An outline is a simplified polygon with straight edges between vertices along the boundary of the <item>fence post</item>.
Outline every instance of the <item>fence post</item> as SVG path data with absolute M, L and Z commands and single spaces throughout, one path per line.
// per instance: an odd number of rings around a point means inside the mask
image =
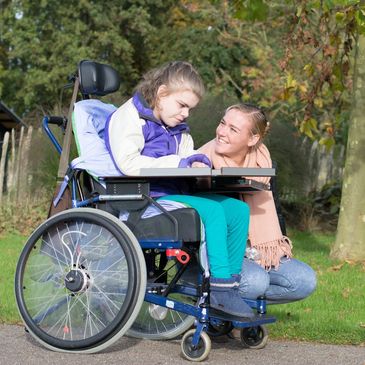
M 3 141 L 1 157 L 0 164 L 0 204 L 2 201 L 3 193 L 3 189 L 5 178 L 5 167 L 7 155 L 7 151 L 9 142 L 9 132 L 6 132 L 4 136 L 4 140 Z
M 32 126 L 29 126 L 27 133 L 23 141 L 23 143 L 20 149 L 20 145 L 19 147 L 19 151 L 18 153 L 20 157 L 22 167 L 19 171 L 18 177 L 19 181 L 18 188 L 19 189 L 18 193 L 18 197 L 20 197 L 21 198 L 25 196 L 28 191 L 28 174 L 29 156 L 31 140 L 32 136 L 33 128 Z
M 13 128 L 11 131 L 11 141 L 9 150 L 10 149 L 11 149 L 10 156 L 8 163 L 7 172 L 7 191 L 10 193 L 14 190 L 15 186 L 15 166 L 16 168 L 15 160 L 16 156 L 15 151 L 15 131 Z
M 23 143 L 24 133 L 24 128 L 22 125 L 20 133 L 20 137 L 18 146 L 18 150 L 16 158 L 16 163 L 14 179 L 14 183 L 16 198 L 18 199 L 16 199 L 18 202 L 19 190 L 19 178 L 20 172 L 21 156 L 21 152 Z

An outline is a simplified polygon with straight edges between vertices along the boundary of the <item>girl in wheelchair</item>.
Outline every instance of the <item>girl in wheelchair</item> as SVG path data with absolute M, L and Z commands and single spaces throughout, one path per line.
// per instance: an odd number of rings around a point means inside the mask
M 185 120 L 189 115 L 189 111 L 198 104 L 204 92 L 204 86 L 198 73 L 189 63 L 177 61 L 167 64 L 146 74 L 137 87 L 134 95 L 108 118 L 105 130 L 105 142 L 117 169 L 124 175 L 138 175 L 142 168 L 191 167 L 210 166 L 210 162 L 206 155 L 195 152 L 192 138 Z M 205 226 L 210 272 L 210 306 L 215 309 L 236 316 L 250 318 L 254 316 L 252 310 L 239 294 L 240 273 L 246 244 L 249 220 L 249 207 L 242 201 L 221 195 L 211 194 L 188 196 L 184 187 L 178 184 L 151 186 L 151 194 L 154 198 L 179 202 L 186 204 L 197 210 Z

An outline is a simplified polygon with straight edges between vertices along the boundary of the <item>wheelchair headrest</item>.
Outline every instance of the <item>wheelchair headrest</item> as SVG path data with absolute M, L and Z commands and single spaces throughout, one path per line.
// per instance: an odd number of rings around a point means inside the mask
M 79 63 L 78 71 L 80 84 L 80 90 L 83 95 L 90 95 L 103 96 L 114 92 L 118 90 L 120 85 L 120 79 L 119 75 L 115 69 L 108 65 L 95 62 L 87 60 L 84 60 Z

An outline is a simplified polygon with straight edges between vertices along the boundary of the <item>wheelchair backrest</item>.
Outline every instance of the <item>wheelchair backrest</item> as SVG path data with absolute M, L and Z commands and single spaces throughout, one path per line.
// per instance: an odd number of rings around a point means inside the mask
M 84 100 L 75 103 L 73 107 L 72 122 L 72 126 L 79 157 L 72 162 L 72 167 L 86 170 L 89 174 L 95 178 L 103 176 L 120 176 L 120 172 L 117 170 L 107 149 L 104 140 L 104 133 L 107 117 L 117 109 L 114 105 L 101 102 L 100 100 L 94 99 L 89 99 L 91 95 L 102 96 L 118 91 L 120 84 L 120 78 L 118 72 L 109 65 L 103 64 L 88 60 L 81 60 L 78 66 L 79 87 Z
M 74 109 L 72 123 L 75 139 L 78 151 L 79 157 L 72 162 L 72 167 L 87 170 L 89 174 L 96 178 L 102 176 L 120 176 L 120 172 L 116 168 L 104 141 L 104 132 L 106 121 L 109 115 L 117 109 L 114 105 L 104 103 L 97 99 L 81 100 L 75 104 Z

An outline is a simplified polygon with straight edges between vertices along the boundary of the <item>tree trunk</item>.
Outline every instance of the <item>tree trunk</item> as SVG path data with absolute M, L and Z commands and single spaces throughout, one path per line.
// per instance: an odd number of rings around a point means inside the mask
M 365 36 L 360 35 L 358 39 L 355 60 L 353 107 L 350 121 L 343 181 L 341 206 L 338 225 L 336 240 L 331 252 L 331 256 L 342 260 L 347 259 L 361 261 L 365 260 L 365 101 Z

